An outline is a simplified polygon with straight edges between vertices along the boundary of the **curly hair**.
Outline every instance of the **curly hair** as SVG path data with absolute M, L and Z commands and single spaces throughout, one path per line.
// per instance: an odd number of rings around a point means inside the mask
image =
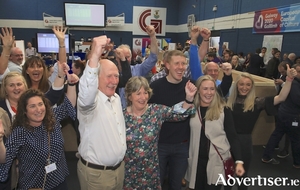
M 40 97 L 42 100 L 44 104 L 45 108 L 45 115 L 43 121 L 43 123 L 47 131 L 49 132 L 53 131 L 54 126 L 56 122 L 55 119 L 49 100 L 45 97 L 44 93 L 39 90 L 35 89 L 29 89 L 23 93 L 20 98 L 18 102 L 18 110 L 12 125 L 12 129 L 16 128 L 18 126 L 22 126 L 27 129 L 32 131 L 34 127 L 30 126 L 30 122 L 28 118 L 26 113 L 27 111 L 28 100 L 31 98 L 36 97 Z
M 35 56 L 33 56 L 26 60 L 26 61 L 23 66 L 22 73 L 27 83 L 29 89 L 30 88 L 32 87 L 32 81 L 30 77 L 27 73 L 27 69 L 30 67 L 35 67 L 33 66 L 41 67 L 43 68 L 43 72 L 41 80 L 40 79 L 38 89 L 45 93 L 46 92 L 49 90 L 50 86 L 48 79 L 48 71 L 47 67 L 42 58 Z

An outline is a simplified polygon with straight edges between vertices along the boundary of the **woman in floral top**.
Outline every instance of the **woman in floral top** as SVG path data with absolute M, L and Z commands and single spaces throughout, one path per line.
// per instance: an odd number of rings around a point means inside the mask
M 152 94 L 152 91 L 146 79 L 138 76 L 139 77 L 132 77 L 127 83 L 125 89 L 127 103 L 127 107 L 124 112 L 126 127 L 126 131 L 127 151 L 124 158 L 125 164 L 125 173 L 124 190 L 137 189 L 154 189 L 158 190 L 161 189 L 159 170 L 159 164 L 157 152 L 157 145 L 161 126 L 164 121 L 180 121 L 185 119 L 191 114 L 195 114 L 195 108 L 191 103 L 196 92 L 196 87 L 191 82 L 187 82 L 185 89 L 186 93 L 186 101 L 181 102 L 171 107 L 155 104 L 147 104 Z

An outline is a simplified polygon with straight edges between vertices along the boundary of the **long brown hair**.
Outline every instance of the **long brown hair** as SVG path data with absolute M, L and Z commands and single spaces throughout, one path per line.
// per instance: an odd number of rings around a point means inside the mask
M 27 73 L 27 69 L 30 67 L 35 66 L 33 65 L 42 66 L 43 68 L 43 72 L 41 80 L 40 79 L 38 89 L 45 93 L 46 92 L 49 90 L 50 86 L 48 79 L 48 70 L 45 63 L 44 62 L 41 58 L 36 56 L 32 56 L 24 63 L 22 71 L 22 75 L 23 75 L 27 83 L 29 89 L 30 88 L 32 87 L 32 81 L 30 77 Z
M 28 104 L 28 100 L 33 97 L 40 97 L 42 100 L 45 106 L 45 116 L 43 120 L 43 123 L 47 131 L 53 131 L 54 126 L 56 121 L 49 101 L 45 96 L 44 93 L 39 90 L 35 89 L 29 89 L 23 93 L 20 98 L 18 102 L 18 110 L 12 125 L 12 129 L 16 128 L 18 126 L 22 126 L 29 130 L 33 130 L 32 126 L 31 125 L 30 127 L 29 120 L 26 114 L 27 110 L 26 108 Z

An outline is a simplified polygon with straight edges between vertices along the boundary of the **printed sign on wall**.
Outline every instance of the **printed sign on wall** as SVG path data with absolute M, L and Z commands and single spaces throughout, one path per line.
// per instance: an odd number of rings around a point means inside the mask
M 146 7 L 134 6 L 133 9 L 133 35 L 147 35 L 146 30 L 146 26 L 149 25 L 153 25 L 155 29 L 157 36 L 165 36 L 166 18 L 166 13 L 167 9 L 166 8 L 152 7 Z
M 255 12 L 253 26 L 253 33 L 272 33 L 289 32 L 293 32 L 300 31 L 300 5 L 292 5 L 290 6 L 277 8 L 273 8 L 257 11 Z

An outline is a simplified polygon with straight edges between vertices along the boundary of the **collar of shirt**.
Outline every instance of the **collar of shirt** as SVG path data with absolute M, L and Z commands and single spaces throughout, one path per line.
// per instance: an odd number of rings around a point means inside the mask
M 101 99 L 104 103 L 108 101 L 110 99 L 110 102 L 114 102 L 114 101 L 116 98 L 116 93 L 112 96 L 110 98 L 107 96 L 102 92 L 99 90 L 99 95 Z

